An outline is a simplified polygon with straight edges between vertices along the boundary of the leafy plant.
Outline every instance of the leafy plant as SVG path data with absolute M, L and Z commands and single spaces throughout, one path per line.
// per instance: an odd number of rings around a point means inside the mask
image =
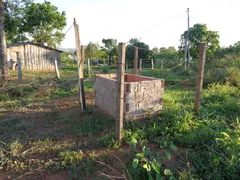
M 102 67 L 101 65 L 101 73 L 107 74 L 108 72 L 109 74 L 110 68 L 108 65 L 103 65 Z
M 109 148 L 118 149 L 120 146 L 120 142 L 116 140 L 115 136 L 113 135 L 115 134 L 113 134 L 106 136 L 103 140 L 104 144 Z
M 164 178 L 165 175 L 171 179 L 175 179 L 171 170 L 164 168 L 160 160 L 168 159 L 169 161 L 171 158 L 171 154 L 169 151 L 165 151 L 165 154 L 163 155 L 159 153 L 157 154 L 153 153 L 148 147 L 144 146 L 143 147 L 141 151 L 141 152 L 136 153 L 136 157 L 133 161 L 132 164 L 133 168 L 137 169 L 138 168 L 143 168 L 147 172 L 149 180 L 155 179 L 159 180 Z M 131 144 L 135 151 L 136 151 L 136 140 L 133 139 L 132 143 Z M 170 146 L 172 150 L 177 150 L 176 146 L 173 144 L 170 145 Z

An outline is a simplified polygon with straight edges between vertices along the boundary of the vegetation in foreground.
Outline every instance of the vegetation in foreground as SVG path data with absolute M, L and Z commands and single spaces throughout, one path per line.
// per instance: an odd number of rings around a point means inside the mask
M 182 75 L 173 72 L 165 76 L 167 84 L 164 99 L 165 103 L 162 113 L 154 117 L 139 121 L 124 122 L 124 138 L 122 147 L 114 138 L 114 120 L 99 112 L 94 106 L 93 81 L 89 78 L 85 84 L 88 110 L 81 113 L 78 107 L 77 96 L 77 72 L 75 68 L 61 69 L 62 80 L 56 80 L 54 72 L 44 73 L 24 72 L 24 82 L 20 85 L 16 85 L 16 73 L 12 72 L 11 79 L 0 96 L 1 119 L 0 124 L 0 145 L 1 149 L 0 174 L 1 179 L 7 178 L 30 179 L 52 178 L 56 176 L 63 179 L 106 179 L 119 177 L 127 179 L 238 179 L 240 166 L 239 162 L 240 154 L 240 124 L 239 120 L 240 114 L 240 91 L 238 87 L 217 83 L 206 86 L 204 90 L 201 110 L 199 114 L 195 114 L 193 110 L 194 92 L 194 80 L 190 76 Z M 143 74 L 157 77 L 165 75 L 156 70 L 143 70 Z M 185 79 L 189 79 L 187 83 L 181 83 Z

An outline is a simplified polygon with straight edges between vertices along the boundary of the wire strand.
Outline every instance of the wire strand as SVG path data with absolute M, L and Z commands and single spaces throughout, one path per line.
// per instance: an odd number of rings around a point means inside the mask
M 66 35 L 71 29 L 74 25 L 73 23 L 70 28 L 65 32 L 64 37 L 66 36 Z

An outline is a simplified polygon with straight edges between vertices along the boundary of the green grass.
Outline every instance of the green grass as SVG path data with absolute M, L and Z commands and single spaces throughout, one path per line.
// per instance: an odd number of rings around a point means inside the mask
M 159 115 L 139 121 L 132 121 L 124 122 L 123 146 L 121 147 L 114 137 L 114 120 L 104 115 L 89 103 L 86 112 L 80 112 L 77 101 L 78 89 L 78 80 L 76 67 L 67 67 L 60 70 L 62 80 L 56 80 L 55 72 L 24 72 L 22 85 L 16 82 L 16 72 L 11 72 L 11 79 L 0 96 L 0 167 L 4 167 L 8 174 L 22 175 L 31 171 L 30 179 L 43 173 L 50 173 L 62 171 L 66 171 L 69 179 L 106 179 L 105 175 L 100 177 L 97 172 L 116 175 L 105 165 L 99 163 L 105 163 L 114 168 L 128 179 L 148 179 L 149 174 L 143 166 L 144 162 L 151 163 L 156 158 L 161 165 L 161 171 L 159 172 L 164 179 L 171 179 L 166 173 L 165 169 L 169 168 L 176 179 L 239 179 L 240 159 L 240 88 L 228 85 L 216 83 L 206 86 L 203 91 L 200 113 L 195 113 L 193 109 L 195 92 L 193 87 L 186 87 L 180 83 L 187 80 L 194 86 L 195 72 L 185 71 L 180 68 L 174 71 L 154 69 L 144 69 L 140 74 L 165 79 L 166 83 L 163 110 Z M 147 161 L 141 159 L 138 167 L 134 168 L 132 163 L 137 153 L 141 153 L 142 148 L 152 144 L 150 154 L 146 155 Z M 176 155 L 181 159 L 177 160 L 178 166 L 168 167 L 164 160 L 174 155 L 170 147 L 174 143 L 178 148 Z M 94 82 L 90 79 L 85 80 L 85 91 L 88 96 L 92 96 L 94 89 Z M 165 159 L 157 152 L 162 150 L 167 151 Z M 92 67 L 95 73 L 101 72 L 101 67 Z M 158 171 L 152 170 L 150 174 L 155 178 Z M 120 161 L 116 158 L 112 154 L 118 155 Z M 132 149 L 127 145 L 131 143 Z M 137 142 L 136 147 L 133 142 Z
M 147 124 L 139 124 L 134 122 L 129 126 L 125 126 L 125 134 L 130 134 L 140 140 L 145 139 L 152 142 L 161 144 L 164 141 L 172 141 L 179 147 L 188 149 L 188 158 L 190 165 L 189 170 L 184 170 L 184 173 L 178 171 L 179 178 L 183 178 L 185 175 L 195 177 L 206 179 L 236 179 L 240 176 L 239 171 L 240 166 L 239 162 L 240 154 L 239 126 L 240 108 L 239 88 L 227 85 L 222 85 L 217 83 L 208 86 L 208 88 L 203 91 L 201 112 L 197 114 L 193 111 L 194 103 L 194 91 L 180 88 L 177 87 L 173 89 L 167 87 L 164 96 L 164 108 L 161 117 L 150 118 Z M 159 76 L 154 71 L 152 75 Z

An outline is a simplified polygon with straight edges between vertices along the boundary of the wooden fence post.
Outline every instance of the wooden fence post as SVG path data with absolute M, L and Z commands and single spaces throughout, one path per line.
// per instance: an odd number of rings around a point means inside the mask
M 81 61 L 80 65 L 81 71 L 81 78 L 84 78 L 84 64 L 85 52 L 85 48 L 82 44 L 81 46 Z
M 88 57 L 87 61 L 88 73 L 88 77 L 92 76 L 91 75 L 91 71 L 90 60 Z
M 123 124 L 123 113 L 124 95 L 124 84 L 125 66 L 125 60 L 126 48 L 126 44 L 124 43 L 119 43 L 118 48 L 118 55 L 117 74 L 117 94 L 116 115 L 115 128 L 116 136 L 117 140 L 121 142 L 122 138 Z
M 138 72 L 138 48 L 136 47 L 134 47 L 134 74 L 137 74 Z
M 124 62 L 126 63 L 125 68 L 127 73 L 128 69 L 128 61 Z
M 153 70 L 154 68 L 154 64 L 153 59 L 151 59 L 151 64 Z
M 57 61 L 56 57 L 54 62 L 55 64 L 55 69 L 56 75 L 58 80 L 60 80 L 60 76 L 57 62 Z
M 161 69 L 163 69 L 163 59 L 161 59 Z
M 81 67 L 80 69 L 81 65 L 80 67 L 81 61 L 81 56 L 82 58 L 81 53 L 80 41 L 79 32 L 79 28 L 78 23 L 77 25 L 74 17 L 74 25 L 75 33 L 76 47 L 77 57 L 78 67 L 79 83 L 78 81 L 79 87 L 79 100 L 81 111 L 83 111 L 83 104 L 82 93 L 81 78 Z
M 81 56 L 80 71 L 81 71 L 80 74 L 81 75 L 80 78 L 81 83 L 82 97 L 83 109 L 86 109 L 86 101 L 85 97 L 84 82 L 84 63 L 85 53 L 85 49 L 83 45 L 81 47 Z
M 140 59 L 139 67 L 139 71 L 142 71 L 142 59 Z
M 17 62 L 18 76 L 18 82 L 21 83 L 22 81 L 22 65 L 21 60 L 19 56 L 19 52 L 16 52 L 17 56 Z
M 198 71 L 197 79 L 196 84 L 196 89 L 195 100 L 195 104 L 194 108 L 197 113 L 200 109 L 201 97 L 202 91 L 203 79 L 204 73 L 204 69 L 206 53 L 206 43 L 201 43 L 200 46 L 199 58 Z

